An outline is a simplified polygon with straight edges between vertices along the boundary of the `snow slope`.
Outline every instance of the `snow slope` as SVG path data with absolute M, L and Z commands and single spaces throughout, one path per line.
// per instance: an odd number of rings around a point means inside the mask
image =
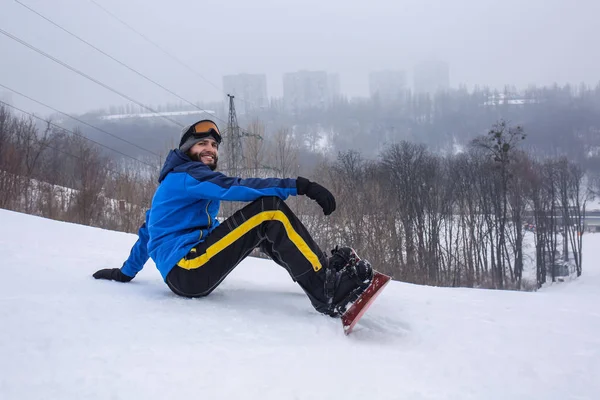
M 267 260 L 247 259 L 207 298 L 193 300 L 175 297 L 163 283 L 152 262 L 129 284 L 93 280 L 91 274 L 99 268 L 120 266 L 137 237 L 0 210 L 0 399 L 400 399 L 600 399 L 600 252 L 600 235 L 585 235 L 584 277 L 534 293 L 426 287 L 392 282 L 349 337 L 343 335 L 339 320 L 317 315 L 304 295 L 283 269 Z

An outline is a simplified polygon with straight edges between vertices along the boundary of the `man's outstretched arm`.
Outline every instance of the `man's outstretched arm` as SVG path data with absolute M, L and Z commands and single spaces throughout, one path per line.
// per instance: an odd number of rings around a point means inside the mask
M 264 178 L 248 178 L 244 179 L 235 177 L 230 177 L 215 171 L 211 171 L 204 167 L 189 171 L 185 181 L 185 186 L 189 194 L 194 198 L 214 200 L 237 201 L 252 201 L 264 196 L 277 196 L 285 201 L 290 195 L 297 196 L 296 179 Z
M 228 177 L 218 172 L 210 171 L 206 168 L 198 168 L 188 174 L 185 181 L 187 191 L 194 197 L 199 198 L 232 201 L 252 201 L 265 196 L 276 196 L 285 200 L 291 195 L 304 195 L 316 201 L 322 208 L 325 215 L 330 215 L 336 208 L 335 198 L 331 192 L 319 184 L 302 177 L 295 179 L 287 178 L 283 179 L 277 178 L 250 178 L 244 179 L 233 177 Z
M 138 272 L 142 270 L 149 257 L 147 247 L 149 237 L 146 222 L 138 229 L 138 239 L 131 249 L 128 259 L 126 260 L 121 268 L 112 268 L 100 270 L 93 274 L 93 277 L 97 279 L 102 279 L 113 280 L 121 282 L 129 282 L 136 276 Z M 146 214 L 146 220 L 147 222 L 149 210 Z

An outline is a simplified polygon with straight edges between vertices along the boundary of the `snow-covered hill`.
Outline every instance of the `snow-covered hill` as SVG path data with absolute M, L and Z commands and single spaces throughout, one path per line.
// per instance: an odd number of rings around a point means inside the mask
M 63 223 L 0 210 L 0 399 L 430 399 L 599 399 L 600 391 L 600 235 L 585 235 L 584 275 L 577 281 L 556 285 L 535 293 L 425 287 L 392 282 L 349 337 L 344 336 L 339 320 L 317 315 L 299 287 L 274 262 L 248 258 L 207 298 L 190 300 L 177 297 L 167 289 L 151 261 L 135 280 L 127 284 L 94 280 L 90 275 L 99 268 L 121 266 L 136 236 Z

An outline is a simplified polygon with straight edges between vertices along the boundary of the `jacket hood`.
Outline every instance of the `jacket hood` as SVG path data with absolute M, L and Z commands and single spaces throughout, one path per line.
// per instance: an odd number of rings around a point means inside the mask
M 159 183 L 163 181 L 169 172 L 173 171 L 176 168 L 187 163 L 192 163 L 193 161 L 184 153 L 178 149 L 170 151 L 166 159 L 159 176 Z

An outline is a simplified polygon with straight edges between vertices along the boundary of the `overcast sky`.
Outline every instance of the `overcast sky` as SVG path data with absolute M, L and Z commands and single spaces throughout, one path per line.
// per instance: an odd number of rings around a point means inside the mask
M 600 0 L 373 0 L 357 2 L 349 0 L 95 0 L 100 4 L 191 66 L 207 80 L 202 79 L 185 69 L 106 14 L 89 0 L 19 0 L 188 100 L 213 100 L 221 97 L 222 75 L 246 72 L 267 74 L 269 96 L 282 96 L 282 73 L 303 69 L 324 70 L 341 74 L 341 91 L 351 97 L 368 95 L 368 72 L 381 69 L 406 69 L 409 79 L 414 65 L 424 59 L 441 59 L 449 63 L 451 87 L 462 83 L 471 88 L 476 84 L 498 87 L 508 84 L 524 87 L 529 84 L 574 83 L 597 84 L 600 80 Z M 0 28 L 134 98 L 145 103 L 160 104 L 177 99 L 84 45 L 12 0 L 0 0 Z M 0 83 L 67 112 L 81 112 L 127 101 L 0 34 Z M 13 94 L 10 99 L 14 105 L 38 112 L 44 109 Z M 0 87 L 0 99 L 8 97 Z

